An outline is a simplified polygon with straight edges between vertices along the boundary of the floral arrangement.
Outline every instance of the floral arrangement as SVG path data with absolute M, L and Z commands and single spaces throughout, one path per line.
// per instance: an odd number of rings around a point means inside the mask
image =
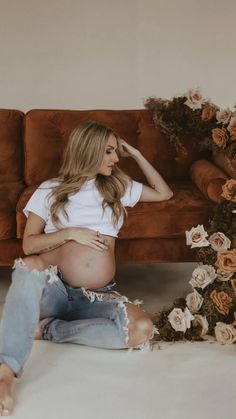
M 231 158 L 236 157 L 236 104 L 233 110 L 228 109 L 221 109 L 210 101 L 210 99 L 204 99 L 199 88 L 190 90 L 184 95 L 169 100 L 153 97 L 148 98 L 144 104 L 146 108 L 150 109 L 153 113 L 153 119 L 155 126 L 160 128 L 170 141 L 173 144 L 177 147 L 181 147 L 181 137 L 187 137 L 192 139 L 197 146 L 199 150 L 206 149 L 214 150 L 221 149 Z
M 172 307 L 157 314 L 154 322 L 159 330 L 158 340 L 174 341 L 179 340 L 206 340 L 213 337 L 222 344 L 230 344 L 236 342 L 236 227 L 236 180 L 230 179 L 223 186 L 222 199 L 220 203 L 215 206 L 214 215 L 206 229 L 203 225 L 199 225 L 186 232 L 186 243 L 197 252 L 198 265 L 192 273 L 189 283 L 193 289 L 186 297 L 175 300 Z

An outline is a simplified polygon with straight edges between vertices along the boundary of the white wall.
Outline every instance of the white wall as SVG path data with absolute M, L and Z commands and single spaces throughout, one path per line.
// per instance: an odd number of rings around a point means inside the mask
M 167 98 L 186 92 L 189 88 L 200 86 L 205 96 L 210 97 L 217 105 L 232 107 L 236 100 L 235 79 L 236 57 L 235 51 L 236 39 L 235 21 L 236 15 L 236 0 L 161 0 L 0 0 L 0 107 L 18 108 L 25 111 L 34 108 L 95 109 L 129 109 L 142 108 L 144 99 L 151 95 Z

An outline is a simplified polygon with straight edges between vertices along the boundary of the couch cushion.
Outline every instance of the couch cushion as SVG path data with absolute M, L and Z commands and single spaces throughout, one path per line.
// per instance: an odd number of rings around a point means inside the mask
M 213 210 L 213 204 L 205 199 L 199 190 L 191 183 L 170 184 L 175 196 L 169 201 L 157 202 L 141 202 L 132 208 L 127 208 L 128 212 L 128 219 L 120 231 L 119 238 L 123 239 L 144 238 L 181 238 L 185 237 L 185 230 L 190 229 L 198 224 L 206 224 Z M 28 187 L 21 196 L 17 206 L 17 238 L 22 238 L 26 220 L 26 218 L 22 212 L 23 209 L 36 187 Z
M 226 182 L 228 180 L 228 176 L 221 170 L 217 166 L 206 160 L 197 160 L 191 167 L 190 171 L 190 175 L 192 180 L 200 190 L 206 198 L 211 200 L 216 203 L 220 202 L 222 199 L 221 194 L 222 196 L 222 187 Z
M 0 109 L 0 182 L 8 182 L 21 181 L 23 177 L 23 149 L 22 132 L 24 113 L 16 110 Z
M 115 251 L 116 261 L 119 263 L 152 263 L 161 262 L 165 263 L 182 262 L 189 262 L 196 261 L 196 254 L 190 246 L 186 246 L 186 238 L 154 238 L 144 239 L 138 238 L 130 240 L 128 239 L 118 240 L 116 244 Z
M 16 237 L 16 220 L 15 213 L 8 213 L 0 211 L 0 240 L 2 240 L 14 238 Z
M 210 217 L 213 213 L 213 203 L 206 200 L 200 191 L 191 182 L 169 183 L 175 195 L 170 200 L 161 202 L 140 202 L 135 207 L 128 209 L 128 219 L 122 228 L 119 237 L 122 239 L 131 238 L 178 238 L 185 237 L 185 231 L 199 224 L 207 224 Z
M 0 211 L 8 213 L 12 212 L 16 213 L 16 206 L 21 193 L 24 189 L 24 184 L 23 184 L 19 182 L 10 182 L 8 183 L 4 182 L 0 182 Z
M 9 182 L 11 183 L 2 182 L 0 185 L 0 239 L 7 239 L 14 238 L 16 234 L 16 206 L 20 195 L 24 188 L 24 185 L 19 182 Z
M 139 111 L 119 110 L 91 110 L 86 111 L 54 110 L 32 110 L 26 114 L 25 131 L 25 179 L 27 185 L 33 185 L 41 183 L 43 181 L 56 176 L 60 167 L 62 155 L 70 134 L 75 127 L 84 122 L 90 120 L 94 120 L 109 126 L 113 128 L 119 135 L 123 137 L 134 146 L 137 146 L 137 120 Z M 143 179 L 142 173 L 133 159 L 127 158 L 120 163 L 120 167 L 130 175 L 136 172 L 136 180 Z
M 16 258 L 23 257 L 25 256 L 22 249 L 22 242 L 21 240 L 17 240 L 14 238 L 15 239 L 4 240 L 0 240 L 0 266 L 11 266 Z

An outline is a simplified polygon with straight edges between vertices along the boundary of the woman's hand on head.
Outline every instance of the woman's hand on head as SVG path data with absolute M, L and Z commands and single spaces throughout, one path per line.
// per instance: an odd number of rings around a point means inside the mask
M 109 246 L 106 243 L 102 235 L 97 231 L 91 229 L 85 228 L 75 227 L 71 227 L 73 228 L 70 228 L 69 236 L 69 240 L 73 240 L 81 244 L 86 245 L 100 251 L 108 250 Z
M 122 138 L 121 142 L 122 148 L 121 157 L 131 157 L 136 158 L 140 155 L 140 151 L 129 144 L 124 140 Z

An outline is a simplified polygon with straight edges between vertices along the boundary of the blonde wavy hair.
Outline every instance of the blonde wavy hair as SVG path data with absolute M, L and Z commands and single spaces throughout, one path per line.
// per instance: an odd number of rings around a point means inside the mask
M 63 161 L 57 179 L 59 183 L 51 192 L 52 203 L 50 207 L 50 211 L 53 224 L 56 226 L 60 225 L 59 212 L 61 211 L 68 220 L 68 215 L 65 208 L 70 196 L 78 192 L 86 181 L 92 178 L 96 178 L 95 183 L 98 190 L 103 198 L 102 206 L 104 212 L 106 205 L 112 209 L 112 221 L 114 226 L 116 226 L 120 217 L 123 216 L 127 217 L 127 212 L 121 203 L 121 199 L 125 193 L 129 182 L 132 179 L 127 175 L 115 164 L 111 175 L 107 176 L 98 173 L 104 157 L 109 136 L 114 135 L 117 141 L 117 148 L 116 153 L 120 159 L 122 151 L 121 139 L 118 134 L 109 127 L 93 121 L 89 121 L 75 128 L 71 134 L 66 148 L 64 154 Z

